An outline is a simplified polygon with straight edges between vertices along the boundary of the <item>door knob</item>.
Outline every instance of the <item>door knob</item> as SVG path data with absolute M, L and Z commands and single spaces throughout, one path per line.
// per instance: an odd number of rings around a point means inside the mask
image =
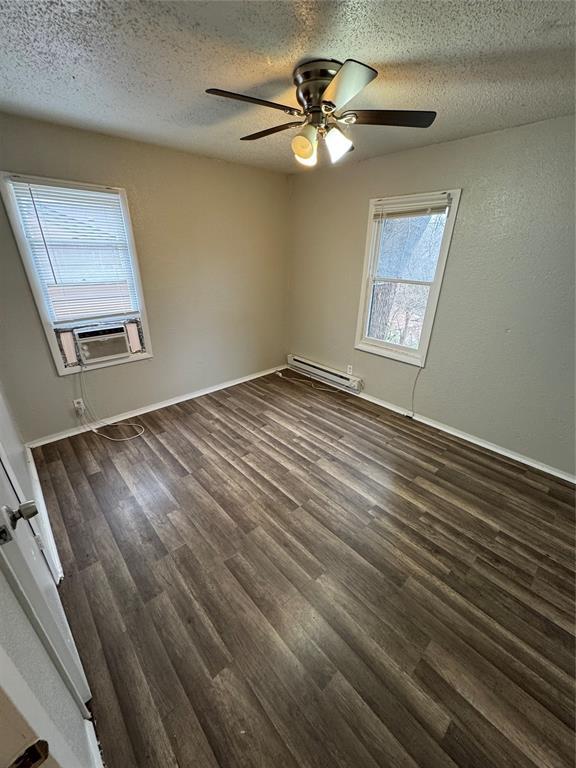
M 17 511 L 7 506 L 2 509 L 9 515 L 12 529 L 15 529 L 19 519 L 24 519 L 28 520 L 35 516 L 38 512 L 37 506 L 34 501 L 25 501 L 19 505 Z

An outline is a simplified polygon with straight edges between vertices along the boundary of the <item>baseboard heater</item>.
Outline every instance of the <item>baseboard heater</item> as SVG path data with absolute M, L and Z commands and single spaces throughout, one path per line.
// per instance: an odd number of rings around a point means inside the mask
M 360 392 L 363 387 L 363 379 L 326 366 L 320 363 L 292 354 L 288 354 L 287 359 L 289 368 L 310 377 L 329 384 L 354 392 Z

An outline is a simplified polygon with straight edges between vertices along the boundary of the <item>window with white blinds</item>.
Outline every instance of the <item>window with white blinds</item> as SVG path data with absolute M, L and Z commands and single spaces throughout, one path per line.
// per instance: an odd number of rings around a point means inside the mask
M 455 216 L 461 190 L 371 200 L 370 216 L 356 348 L 417 365 L 424 365 Z
M 0 172 L 0 190 L 58 373 L 64 375 L 77 372 L 82 366 L 94 368 L 152 358 L 151 346 L 126 195 L 123 189 L 32 177 Z M 102 339 L 108 339 L 106 355 L 95 356 L 94 337 L 102 347 Z M 118 344 L 113 354 L 111 338 Z
M 36 183 L 11 179 L 11 184 L 21 223 L 49 319 L 55 325 L 88 319 L 111 318 L 140 312 L 140 300 L 135 277 L 131 250 L 120 192 L 116 190 L 103 190 Z

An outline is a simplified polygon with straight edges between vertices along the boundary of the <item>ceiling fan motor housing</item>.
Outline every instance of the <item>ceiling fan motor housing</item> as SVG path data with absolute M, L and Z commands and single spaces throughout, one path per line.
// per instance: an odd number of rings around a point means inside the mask
M 320 113 L 322 96 L 330 82 L 342 66 L 341 62 L 330 59 L 320 59 L 305 62 L 296 67 L 293 73 L 293 80 L 296 87 L 297 100 L 306 114 Z

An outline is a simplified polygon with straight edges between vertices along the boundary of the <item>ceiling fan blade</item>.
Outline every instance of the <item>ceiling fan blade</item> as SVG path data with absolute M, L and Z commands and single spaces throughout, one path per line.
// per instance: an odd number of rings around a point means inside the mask
M 279 110 L 289 115 L 300 116 L 304 114 L 299 109 L 250 96 L 227 91 L 215 88 L 210 88 L 206 90 L 206 94 L 214 95 L 255 104 L 262 106 Z
M 241 137 L 241 141 L 250 141 L 262 138 L 287 129 L 302 125 L 304 122 L 297 121 L 295 122 L 291 122 L 260 131 L 252 134 Z
M 373 68 L 352 59 L 347 59 L 331 81 L 322 95 L 322 103 L 332 105 L 332 111 L 338 110 L 346 104 L 377 76 L 377 71 Z
M 344 113 L 336 119 L 355 125 L 377 125 L 411 127 L 425 128 L 430 126 L 434 122 L 437 113 L 433 111 L 389 110 L 351 110 Z M 356 120 L 352 119 L 355 114 Z

